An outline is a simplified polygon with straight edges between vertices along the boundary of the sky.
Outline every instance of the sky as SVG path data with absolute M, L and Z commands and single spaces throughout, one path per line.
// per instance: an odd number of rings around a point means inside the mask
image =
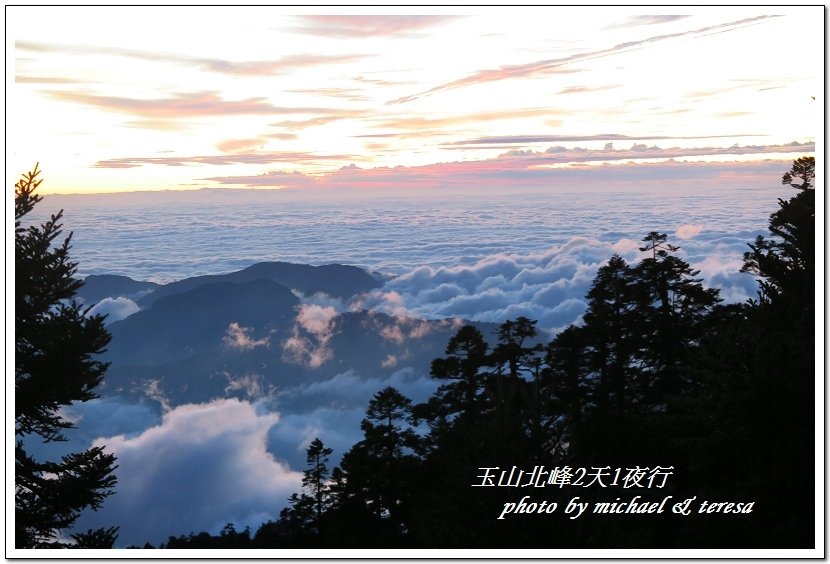
M 289 8 L 267 7 L 18 7 L 7 7 L 7 184 L 38 161 L 48 181 L 41 190 L 44 194 L 211 188 L 334 188 L 493 186 L 503 188 L 529 178 L 543 183 L 553 181 L 562 169 L 601 165 L 634 166 L 638 163 L 788 160 L 812 151 L 821 133 L 823 110 L 823 7 L 535 7 Z

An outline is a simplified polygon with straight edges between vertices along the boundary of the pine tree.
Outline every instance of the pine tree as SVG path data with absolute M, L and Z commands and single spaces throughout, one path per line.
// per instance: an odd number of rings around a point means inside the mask
M 396 388 L 389 386 L 374 395 L 367 406 L 366 417 L 360 424 L 365 436 L 365 444 L 375 456 L 386 462 L 390 462 L 402 457 L 405 448 L 413 446 L 416 439 L 415 433 L 407 425 L 402 427 L 401 423 L 407 423 L 411 416 L 411 400 L 399 392 Z
M 628 387 L 633 354 L 636 348 L 634 335 L 638 322 L 638 288 L 631 268 L 621 256 L 614 254 L 605 266 L 600 267 L 588 293 L 588 308 L 584 315 L 586 350 L 588 369 L 597 374 L 597 384 L 594 391 L 594 402 L 597 410 L 604 416 L 609 412 L 612 397 L 616 414 L 623 415 L 630 400 Z
M 795 161 L 791 170 L 783 175 L 782 184 L 789 185 L 800 191 L 789 200 L 778 199 L 779 209 L 771 214 L 769 222 L 770 238 L 760 236 L 750 245 L 751 251 L 745 253 L 743 271 L 760 277 L 759 299 L 763 303 L 769 304 L 784 294 L 793 307 L 801 308 L 803 313 L 808 313 L 809 306 L 814 300 L 815 262 L 815 222 L 814 157 L 804 157 Z M 800 179 L 802 183 L 796 183 L 795 179 Z
M 543 389 L 547 397 L 551 398 L 547 415 L 546 427 L 549 432 L 548 442 L 544 445 L 557 461 L 567 456 L 567 447 L 573 437 L 580 434 L 586 408 L 585 357 L 585 341 L 587 334 L 585 328 L 571 325 L 559 333 L 545 348 L 545 367 L 543 371 Z
M 309 496 L 314 500 L 314 509 L 316 522 L 318 529 L 323 512 L 328 506 L 327 481 L 329 477 L 328 460 L 333 451 L 325 446 L 321 439 L 315 438 L 306 449 L 306 459 L 309 466 L 303 473 L 302 485 L 309 492 Z
M 464 413 L 472 417 L 480 412 L 485 379 L 481 371 L 487 359 L 488 346 L 479 330 L 470 325 L 464 325 L 450 340 L 446 349 L 446 357 L 435 359 L 431 366 L 431 377 L 450 381 L 440 386 L 437 392 L 441 413 L 446 416 Z
M 782 182 L 798 191 L 790 200 L 778 199 L 778 209 L 769 217 L 769 235 L 750 242 L 742 270 L 758 277 L 758 300 L 717 308 L 711 316 L 697 356 L 704 378 L 694 406 L 706 423 L 700 427 L 709 435 L 692 447 L 695 475 L 710 482 L 711 498 L 740 491 L 764 510 L 757 513 L 755 528 L 766 532 L 757 542 L 759 546 L 814 547 L 815 487 L 812 478 L 793 479 L 794 469 L 812 469 L 815 463 L 816 395 L 815 346 L 815 266 L 814 157 L 805 157 L 795 160 L 791 170 L 783 175 Z M 720 533 L 722 542 L 734 542 L 729 528 Z
M 513 380 L 520 378 L 522 374 L 532 373 L 533 358 L 541 349 L 537 346 L 525 346 L 526 341 L 534 338 L 537 334 L 536 327 L 537 321 L 522 317 L 506 321 L 499 326 L 498 333 L 498 341 L 493 351 L 491 358 L 496 365 L 500 373 L 504 371 L 499 367 L 506 366 L 508 376 Z
M 643 240 L 646 244 L 639 250 L 650 254 L 635 267 L 634 274 L 638 281 L 637 295 L 640 302 L 640 323 L 638 339 L 642 342 L 639 353 L 641 365 L 644 369 L 641 385 L 647 400 L 660 408 L 664 407 L 667 396 L 676 395 L 683 390 L 683 367 L 689 358 L 689 354 L 702 331 L 702 322 L 720 300 L 718 289 L 704 287 L 697 271 L 675 254 L 680 248 L 667 243 L 667 235 L 651 231 Z
M 34 170 L 24 175 L 15 186 L 15 478 L 15 547 L 21 548 L 65 547 L 73 545 L 58 541 L 59 532 L 71 527 L 84 508 L 98 509 L 106 497 L 113 493 L 115 458 L 100 446 L 63 456 L 59 462 L 39 461 L 28 454 L 26 444 L 39 439 L 45 442 L 66 440 L 62 432 L 74 426 L 60 415 L 60 407 L 96 398 L 93 390 L 102 380 L 108 364 L 95 359 L 95 355 L 102 352 L 110 338 L 101 316 L 91 316 L 72 298 L 82 283 L 74 277 L 78 266 L 69 259 L 71 234 L 61 244 L 56 243 L 61 234 L 61 211 L 41 225 L 23 226 L 23 219 L 43 197 L 34 193 L 41 182 L 37 165 Z M 74 538 L 80 546 L 111 547 L 115 539 L 115 528 L 76 534 Z
M 412 401 L 393 387 L 389 386 L 376 393 L 368 404 L 366 416 L 360 424 L 365 438 L 357 443 L 344 456 L 340 466 L 346 482 L 346 496 L 358 501 L 369 511 L 390 537 L 397 536 L 405 530 L 413 494 L 412 474 L 416 465 L 417 458 L 413 452 L 417 450 L 419 438 L 409 425 L 412 418 Z

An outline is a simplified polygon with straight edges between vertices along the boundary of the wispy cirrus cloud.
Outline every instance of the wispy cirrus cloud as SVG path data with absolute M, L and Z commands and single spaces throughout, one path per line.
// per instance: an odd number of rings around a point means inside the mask
M 217 144 L 217 149 L 226 153 L 236 153 L 245 152 L 261 148 L 265 142 L 263 139 L 256 138 L 254 139 L 231 139 L 223 141 Z
M 290 130 L 298 130 L 325 125 L 344 119 L 363 117 L 367 112 L 362 110 L 332 109 L 322 110 L 327 114 L 301 120 L 285 120 L 269 124 L 269 126 L 286 128 Z
M 667 136 L 663 135 L 635 136 L 620 134 L 607 133 L 605 134 L 581 135 L 511 135 L 482 137 L 448 143 L 450 145 L 460 145 L 521 144 L 559 142 L 626 141 L 704 139 L 709 139 L 743 137 L 758 137 L 762 134 L 731 134 L 700 136 Z
M 407 130 L 401 130 L 394 132 L 384 132 L 372 134 L 353 135 L 354 138 L 365 138 L 372 139 L 374 138 L 383 139 L 387 138 L 392 139 L 415 139 L 422 138 L 434 141 L 440 137 L 456 136 L 459 132 L 448 129 L 411 129 Z
M 352 78 L 353 81 L 374 86 L 395 86 L 416 84 L 414 81 L 398 80 L 391 80 L 385 77 L 387 73 L 379 73 L 384 75 L 384 78 L 374 78 L 363 76 L 356 76 Z
M 705 27 L 683 32 L 654 36 L 638 40 L 620 43 L 609 48 L 574 54 L 569 56 L 514 65 L 506 65 L 498 68 L 481 70 L 462 78 L 444 83 L 416 94 L 392 100 L 388 104 L 397 104 L 411 101 L 440 92 L 478 84 L 510 79 L 523 78 L 544 74 L 559 72 L 560 67 L 573 63 L 615 55 L 649 45 L 673 39 L 705 35 L 714 32 L 721 32 L 730 31 L 777 16 L 764 15 Z
M 631 16 L 619 23 L 611 25 L 607 29 L 643 26 L 646 25 L 656 25 L 674 22 L 691 17 L 687 15 L 638 15 L 636 16 Z
M 227 100 L 215 92 L 200 92 L 178 93 L 166 98 L 152 98 L 146 99 L 117 96 L 108 96 L 76 91 L 46 91 L 47 95 L 58 101 L 79 104 L 149 119 L 182 119 L 195 117 L 235 115 L 321 114 L 330 113 L 336 114 L 342 110 L 316 107 L 288 107 L 274 106 L 264 97 L 257 97 L 240 100 Z
M 25 83 L 32 84 L 73 84 L 85 81 L 64 77 L 36 76 L 18 74 L 15 77 L 15 83 L 21 84 Z
M 619 88 L 623 85 L 620 84 L 615 84 L 611 85 L 593 86 L 580 85 L 568 87 L 563 89 L 558 92 L 558 94 L 580 94 L 614 89 Z
M 274 133 L 266 134 L 264 137 L 276 139 L 281 140 L 295 140 L 299 136 L 295 133 L 278 132 Z
M 428 117 L 420 116 L 398 117 L 381 121 L 377 126 L 393 129 L 401 129 L 408 132 L 428 129 L 430 130 L 458 125 L 536 117 L 553 115 L 555 111 L 549 108 L 527 108 L 523 109 L 507 109 L 496 111 L 481 112 L 440 117 Z
M 66 44 L 58 44 L 30 41 L 17 41 L 15 45 L 16 49 L 47 53 L 52 52 L 85 56 L 116 56 L 154 62 L 163 62 L 189 66 L 216 73 L 235 76 L 266 76 L 285 73 L 311 66 L 345 63 L 363 59 L 367 55 L 349 54 L 324 55 L 320 54 L 296 54 L 272 60 L 250 61 L 232 61 L 228 60 L 196 57 L 187 55 L 128 49 L 109 46 L 101 46 Z
M 252 76 L 281 74 L 287 72 L 308 67 L 351 62 L 356 60 L 363 59 L 367 55 L 351 54 L 331 55 L 309 54 L 299 54 L 272 61 L 243 61 L 209 60 L 199 60 L 193 61 L 206 69 L 220 74 Z
M 258 152 L 252 153 L 171 157 L 128 157 L 102 160 L 95 163 L 92 168 L 130 168 L 148 165 L 165 166 L 182 166 L 198 164 L 206 165 L 263 164 L 282 162 L 299 164 L 326 161 L 333 162 L 354 157 L 347 155 L 323 155 L 305 152 Z
M 297 17 L 300 23 L 294 30 L 308 34 L 342 38 L 383 37 L 402 35 L 406 35 L 458 19 L 460 16 L 432 15 L 309 15 Z
M 338 116 L 323 116 L 302 120 L 286 120 L 274 123 L 269 125 L 277 127 L 282 127 L 293 130 L 303 129 L 320 126 L 338 121 L 345 118 Z
M 777 79 L 773 81 L 768 79 L 750 78 L 743 79 L 731 79 L 725 86 L 716 89 L 691 91 L 687 94 L 687 98 L 693 100 L 701 100 L 710 98 L 743 90 L 747 90 L 755 92 L 761 92 L 784 87 L 799 79 Z
M 296 89 L 287 90 L 288 92 L 343 99 L 351 101 L 362 102 L 368 101 L 369 97 L 365 95 L 365 91 L 358 88 L 346 88 L 324 87 L 318 88 Z

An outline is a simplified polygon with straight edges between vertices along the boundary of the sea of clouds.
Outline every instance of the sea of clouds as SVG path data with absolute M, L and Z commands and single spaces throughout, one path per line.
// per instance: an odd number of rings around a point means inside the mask
M 305 299 L 296 322 L 322 342 L 316 361 L 326 362 L 324 337 L 334 315 L 358 307 L 401 317 L 452 318 L 499 322 L 522 315 L 539 321 L 539 327 L 551 336 L 584 313 L 586 293 L 598 267 L 615 252 L 635 263 L 641 239 L 653 229 L 667 234 L 708 285 L 719 288 L 725 301 L 742 301 L 755 295 L 756 281 L 739 271 L 746 244 L 765 232 L 768 216 L 791 190 L 779 185 L 774 174 L 766 186 L 733 179 L 712 184 L 621 185 L 610 183 L 527 190 L 380 191 L 304 197 L 292 191 L 207 191 L 85 196 L 47 196 L 38 207 L 42 217 L 63 207 L 65 228 L 74 232 L 72 256 L 80 264 L 79 275 L 111 273 L 162 283 L 197 275 L 235 271 L 261 261 L 352 264 L 389 276 L 384 286 L 347 304 L 324 296 Z M 121 525 L 120 545 L 162 542 L 169 536 L 207 530 L 215 533 L 227 522 L 253 526 L 276 517 L 289 494 L 299 490 L 304 448 L 316 435 L 335 448 L 332 464 L 360 437 L 359 424 L 369 397 L 386 385 L 394 385 L 416 400 L 424 400 L 435 386 L 426 376 L 403 369 L 386 379 L 348 372 L 288 390 L 264 389 L 252 376 L 228 382 L 257 391 L 246 400 L 218 398 L 210 402 L 154 410 L 105 398 L 66 409 L 79 428 L 72 436 L 74 445 L 103 444 L 118 456 L 118 491 L 98 513 L 85 514 L 78 527 Z M 137 304 L 124 296 L 99 303 L 95 309 L 118 320 L 139 310 Z M 236 345 L 259 346 L 243 327 L 231 327 L 226 338 Z M 295 341 L 283 345 L 284 354 L 301 354 L 300 334 Z

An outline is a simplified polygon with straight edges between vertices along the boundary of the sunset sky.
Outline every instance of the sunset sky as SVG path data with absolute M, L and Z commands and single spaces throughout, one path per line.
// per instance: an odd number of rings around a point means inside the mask
M 38 161 L 48 180 L 43 192 L 100 192 L 218 187 L 402 187 L 470 185 L 509 186 L 521 181 L 554 182 L 557 168 L 611 163 L 623 166 L 668 160 L 711 163 L 736 160 L 791 159 L 813 152 L 823 127 L 823 7 L 652 7 L 568 8 L 402 8 L 146 7 L 7 7 L 7 184 Z

